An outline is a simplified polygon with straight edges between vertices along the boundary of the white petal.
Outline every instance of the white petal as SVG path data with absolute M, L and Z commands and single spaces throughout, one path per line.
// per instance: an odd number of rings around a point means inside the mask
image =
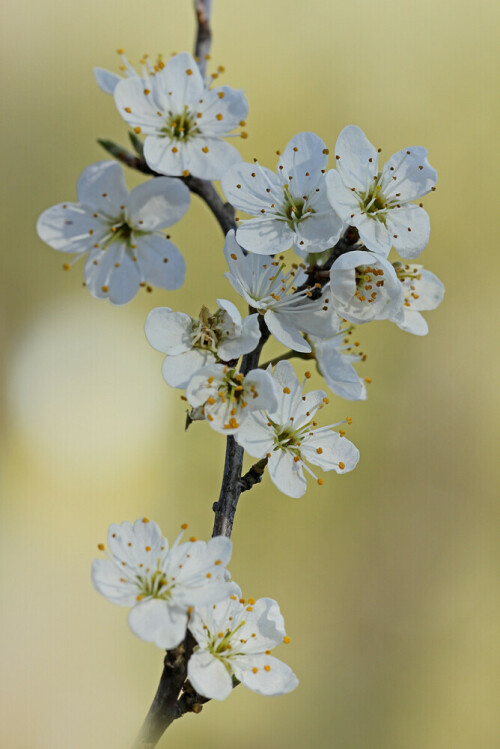
M 186 270 L 186 265 L 182 255 L 176 246 L 162 235 L 149 234 L 141 237 L 135 236 L 135 240 L 138 249 L 137 253 L 141 271 L 145 281 L 155 286 L 168 290 L 174 290 L 180 288 L 184 282 Z
M 157 350 L 172 355 L 176 355 L 187 351 L 191 349 L 191 339 L 190 335 L 192 326 L 192 320 L 190 316 L 184 313 L 172 311 L 169 307 L 160 307 L 152 310 L 148 315 L 145 325 L 145 333 L 149 343 Z
M 185 144 L 184 157 L 184 168 L 188 170 L 192 175 L 201 179 L 214 180 L 219 180 L 230 167 L 241 161 L 241 156 L 238 150 L 230 144 L 217 138 L 209 137 L 197 136 Z M 208 148 L 208 152 L 204 152 L 202 148 Z
M 432 310 L 438 307 L 441 303 L 443 299 L 445 291 L 444 285 L 436 275 L 429 271 L 422 268 L 419 272 L 420 277 L 414 284 L 418 295 L 418 299 L 411 298 L 411 305 L 413 310 Z
M 239 222 L 236 235 L 237 240 L 239 244 L 250 252 L 262 255 L 278 254 L 287 250 L 293 245 L 295 237 L 293 230 L 291 230 L 286 222 L 267 218 L 257 218 Z
M 275 384 L 273 377 L 267 371 L 260 369 L 255 369 L 248 372 L 245 376 L 245 388 L 253 386 L 252 392 L 248 397 L 248 410 L 253 411 L 261 410 L 274 411 L 277 407 L 278 403 Z
M 228 314 L 230 318 L 232 323 L 237 326 L 241 326 L 242 320 L 241 315 L 237 307 L 231 302 L 227 300 L 219 298 L 216 301 L 219 308 L 223 310 Z
M 97 559 L 92 562 L 91 576 L 92 582 L 96 590 L 113 603 L 123 606 L 133 606 L 136 602 L 136 597 L 138 593 L 138 589 L 136 585 L 128 581 L 128 578 L 123 577 L 117 565 L 108 559 Z
M 354 469 L 359 460 L 359 451 L 354 444 L 344 437 L 342 437 L 336 432 L 329 430 L 316 430 L 312 435 L 304 439 L 301 446 L 301 452 L 304 458 L 309 462 L 320 467 L 325 471 L 335 470 L 338 473 L 345 473 Z M 339 466 L 340 462 L 343 467 Z
M 186 52 L 182 52 L 169 59 L 165 66 L 155 77 L 155 81 L 169 96 L 173 112 L 181 115 L 185 106 L 192 111 L 204 93 L 204 84 L 198 67 L 192 56 Z
M 115 88 L 118 82 L 122 80 L 122 77 L 108 70 L 97 67 L 94 67 L 93 71 L 97 83 L 99 87 L 104 93 L 113 94 Z
M 343 229 L 343 221 L 331 207 L 329 215 L 319 215 L 313 214 L 297 223 L 295 244 L 299 250 L 301 247 L 300 242 L 302 241 L 308 245 L 313 245 L 315 252 L 333 247 L 337 242 Z
M 221 661 L 213 656 L 210 652 L 201 649 L 193 653 L 188 663 L 188 677 L 192 685 L 197 692 L 205 697 L 213 699 L 222 700 L 229 696 L 233 688 L 231 675 Z
M 409 147 L 392 155 L 383 168 L 382 191 L 386 198 L 398 199 L 402 202 L 414 201 L 430 192 L 437 182 L 437 171 L 430 166 L 427 157 L 427 149 L 420 147 Z
M 387 217 L 387 223 L 394 247 L 402 257 L 412 259 L 416 257 L 424 250 L 428 243 L 430 232 L 430 225 L 429 216 L 423 208 L 413 204 L 410 204 L 389 210 Z
M 144 95 L 145 83 L 140 77 L 130 77 L 132 78 L 123 79 L 118 82 L 114 90 L 114 100 L 119 113 L 125 121 L 131 127 L 140 127 L 142 132 L 146 135 L 156 133 L 164 124 L 164 118 L 160 118 L 156 113 L 157 109 L 151 96 Z
M 361 129 L 353 125 L 349 125 L 342 130 L 337 140 L 335 148 L 336 166 L 344 184 L 349 188 L 355 188 L 362 191 L 366 191 L 371 181 L 378 171 L 378 153 L 374 146 L 370 143 Z
M 280 173 L 279 166 L 282 166 L 287 178 L 293 176 L 291 181 L 294 194 L 298 196 L 308 192 L 315 187 L 321 176 L 321 170 L 326 168 L 328 157 L 324 143 L 321 138 L 312 132 L 302 132 L 297 135 L 288 143 L 279 160 L 278 173 Z
M 186 168 L 186 144 L 175 141 L 169 137 L 148 135 L 144 144 L 144 157 L 149 167 L 155 171 L 166 175 L 181 176 Z
M 131 191 L 128 203 L 128 215 L 132 224 L 137 229 L 148 232 L 168 227 L 181 219 L 189 208 L 190 200 L 190 191 L 180 180 L 166 177 L 157 177 L 139 185 Z
M 249 353 L 255 349 L 261 337 L 258 318 L 258 314 L 252 314 L 243 320 L 243 324 L 239 335 L 233 338 L 224 339 L 218 346 L 218 355 L 222 360 L 227 361 L 238 357 L 243 354 Z
M 428 331 L 428 324 L 422 315 L 417 311 L 408 310 L 404 307 L 403 312 L 403 319 L 395 322 L 401 330 L 420 336 L 427 335 Z
M 244 615 L 245 623 L 239 631 L 239 637 L 248 641 L 243 644 L 242 651 L 246 654 L 255 653 L 263 653 L 281 644 L 286 633 L 283 618 L 278 604 L 275 600 L 268 598 L 261 598 L 246 608 Z
M 329 170 L 325 177 L 325 181 L 328 199 L 333 208 L 342 219 L 348 223 L 351 223 L 352 219 L 360 211 L 359 202 L 355 193 L 348 187 L 344 183 L 339 173 L 335 170 Z
M 77 184 L 78 201 L 113 218 L 121 215 L 122 211 L 121 206 L 128 203 L 129 194 L 126 186 L 122 167 L 117 162 L 106 160 L 94 164 L 86 168 L 82 173 Z
M 96 219 L 84 205 L 71 203 L 62 203 L 48 209 L 41 214 L 37 223 L 37 232 L 41 239 L 55 249 L 62 252 L 75 253 L 85 252 L 91 250 L 95 244 L 99 242 L 107 232 L 107 228 L 101 219 Z
M 198 349 L 193 349 L 175 356 L 167 356 L 163 363 L 162 369 L 162 373 L 165 380 L 171 387 L 185 389 L 194 375 L 201 369 L 215 361 L 215 357 L 211 352 Z
M 268 418 L 262 414 L 258 413 L 249 415 L 235 436 L 236 441 L 253 457 L 260 458 L 264 457 L 271 451 L 274 444 L 274 433 L 267 425 Z
M 287 452 L 280 450 L 273 452 L 268 464 L 270 478 L 279 490 L 291 497 L 296 498 L 300 498 L 305 493 L 307 486 L 302 467 L 300 463 L 293 460 L 293 456 Z
M 281 314 L 272 310 L 268 310 L 264 316 L 265 321 L 272 335 L 281 343 L 285 346 L 293 350 L 301 352 L 311 352 L 311 347 L 302 336 L 300 332 L 291 321 L 287 319 L 286 314 Z
M 271 170 L 256 164 L 251 164 L 242 162 L 230 168 L 223 176 L 221 180 L 221 186 L 227 199 L 234 207 L 251 215 L 256 215 L 260 213 L 261 209 L 270 210 L 271 203 L 276 202 L 277 196 L 282 197 L 282 187 L 281 182 Z
M 108 280 L 108 284 L 109 290 L 108 295 L 110 302 L 117 305 L 121 305 L 129 302 L 137 293 L 141 279 L 137 262 L 134 262 L 131 257 L 127 252 L 121 252 L 119 262 L 115 263 Z M 115 266 L 119 264 L 118 268 Z
M 273 656 L 263 654 L 248 656 L 235 656 L 231 661 L 234 674 L 242 684 L 253 691 L 266 696 L 280 695 L 288 693 L 298 686 L 298 680 L 289 666 Z
M 185 637 L 188 619 L 186 610 L 173 606 L 169 606 L 166 601 L 158 599 L 150 599 L 140 603 L 131 610 L 128 618 L 128 622 L 131 629 L 137 636 L 148 642 L 152 642 L 159 647 L 166 650 L 176 647 Z
M 206 136 L 215 136 L 220 137 L 238 127 L 241 120 L 245 120 L 248 114 L 248 104 L 243 91 L 223 86 L 204 92 L 203 97 L 203 102 L 199 104 L 199 111 L 203 116 L 198 119 L 198 126 Z
M 381 221 L 373 218 L 366 214 L 359 214 L 350 220 L 352 225 L 356 226 L 361 239 L 366 248 L 383 257 L 387 257 L 389 253 L 394 240 L 390 231 Z M 387 223 L 389 224 L 390 218 L 392 211 L 388 211 Z

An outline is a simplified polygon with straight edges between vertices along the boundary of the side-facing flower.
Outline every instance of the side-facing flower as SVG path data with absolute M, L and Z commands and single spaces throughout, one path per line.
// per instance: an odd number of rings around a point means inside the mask
M 428 324 L 421 314 L 421 311 L 428 311 L 437 308 L 443 299 L 445 290 L 444 286 L 437 276 L 420 265 L 408 264 L 398 262 L 393 264 L 397 276 L 400 281 L 404 296 L 402 311 L 402 319 L 400 313 L 394 316 L 394 322 L 404 331 L 418 335 L 426 335 L 428 331 Z
M 320 467 L 324 471 L 334 470 L 338 473 L 345 473 L 354 469 L 359 459 L 359 450 L 340 432 L 332 431 L 331 425 L 316 429 L 315 414 L 328 400 L 325 393 L 319 389 L 303 395 L 305 381 L 300 385 L 291 363 L 283 360 L 276 365 L 273 376 L 276 383 L 279 401 L 276 409 L 251 413 L 234 438 L 251 455 L 260 459 L 267 457 L 270 478 L 279 490 L 291 497 L 298 498 L 304 494 L 307 487 L 304 470 L 311 474 L 321 486 L 323 480 L 317 478 L 305 461 Z
M 356 250 L 342 255 L 333 263 L 330 273 L 330 282 L 332 303 L 338 315 L 354 323 L 362 323 L 377 319 L 402 319 L 403 291 L 393 266 L 389 261 L 371 252 L 360 250 Z
M 353 345 L 349 338 L 352 333 L 353 326 L 340 327 L 336 334 L 328 338 L 321 338 L 312 336 L 308 337 L 313 349 L 319 371 L 323 376 L 327 385 L 336 395 L 349 400 L 365 400 L 367 396 L 365 383 L 355 370 L 354 365 L 364 360 L 365 355 L 357 352 L 357 342 Z
M 125 74 L 123 76 L 106 69 L 98 67 L 94 67 L 93 71 L 97 83 L 99 87 L 104 93 L 113 94 L 114 90 L 119 82 L 125 78 L 134 77 L 141 77 L 140 75 L 131 64 L 122 49 L 116 50 L 121 58 L 122 62 L 119 69 Z M 147 66 L 150 74 L 155 72 L 148 58 L 146 56 L 141 59 L 142 70 L 144 75 L 144 67 Z
M 275 384 L 271 374 L 261 369 L 254 369 L 244 375 L 233 368 L 219 364 L 214 364 L 202 368 L 193 375 L 186 390 L 187 401 L 195 408 L 202 407 L 205 416 L 212 428 L 224 434 L 236 434 L 251 413 L 257 410 L 277 407 L 277 398 Z
M 214 604 L 232 594 L 236 586 L 227 580 L 228 574 L 225 568 L 231 557 L 232 545 L 230 539 L 220 536 L 205 542 L 192 538 L 190 542 L 180 543 L 183 532 L 178 537 L 170 549 L 157 524 L 144 517 L 133 523 L 111 524 L 108 531 L 108 559 L 95 559 L 92 565 L 92 581 L 96 590 L 113 603 L 132 608 L 128 618 L 129 626 L 137 636 L 164 649 L 176 647 L 185 637 L 189 614 L 193 606 Z M 104 545 L 99 543 L 99 549 L 104 551 Z
M 132 77 L 120 81 L 114 90 L 115 103 L 120 114 L 134 131 L 145 135 L 144 157 L 151 168 L 163 174 L 178 176 L 192 175 L 204 179 L 219 179 L 230 166 L 242 159 L 239 152 L 232 146 L 222 140 L 245 121 L 248 111 L 248 105 L 243 91 L 224 86 L 211 89 L 206 87 L 197 65 L 190 54 L 183 52 L 171 58 L 160 71 L 151 74 L 144 68 L 142 78 Z
M 86 168 L 77 183 L 78 203 L 62 203 L 46 210 L 38 219 L 37 230 L 41 239 L 58 251 L 76 255 L 73 262 L 86 255 L 85 280 L 91 294 L 98 298 L 108 298 L 113 304 L 125 304 L 133 298 L 141 285 L 151 284 L 168 290 L 177 289 L 183 284 L 185 273 L 185 262 L 178 249 L 161 231 L 180 220 L 189 208 L 190 196 L 188 188 L 178 180 L 162 177 L 140 184 L 129 193 L 125 183 L 122 167 L 114 161 L 101 161 Z
M 359 127 L 351 125 L 344 128 L 338 138 L 335 148 L 337 170 L 330 170 L 326 176 L 327 192 L 331 205 L 345 222 L 356 227 L 365 246 L 372 251 L 387 257 L 392 246 L 405 258 L 416 258 L 429 242 L 430 226 L 429 217 L 423 207 L 412 203 L 434 189 L 437 179 L 437 172 L 428 162 L 426 149 L 421 147 L 408 147 L 392 155 L 380 172 L 378 164 L 378 152 Z
M 239 222 L 236 237 L 240 245 L 251 252 L 266 255 L 271 255 L 285 251 L 291 247 L 302 256 L 333 247 L 339 239 L 343 222 L 331 207 L 326 194 L 325 174 L 328 158 L 328 150 L 321 138 L 311 132 L 304 132 L 297 135 L 289 142 L 279 160 L 276 174 L 257 163 L 237 163 L 224 174 L 221 185 L 228 201 L 237 208 L 255 217 Z
M 212 315 L 207 307 L 203 307 L 197 321 L 185 313 L 175 312 L 167 307 L 155 308 L 148 315 L 145 326 L 145 332 L 149 342 L 154 348 L 166 354 L 162 369 L 164 378 L 171 387 L 186 388 L 193 374 L 200 368 L 217 361 L 229 362 L 255 349 L 260 339 L 260 333 L 257 314 L 250 315 L 243 319 L 235 305 L 225 299 L 217 299 L 218 309 Z
M 225 275 L 237 293 L 243 297 L 251 307 L 257 310 L 262 314 L 271 334 L 283 345 L 300 352 L 311 352 L 311 346 L 302 336 L 301 331 L 315 335 L 324 336 L 332 333 L 332 314 L 329 305 L 329 287 L 324 288 L 318 299 L 313 299 L 313 290 L 309 287 L 298 290 L 307 277 L 303 269 L 295 264 L 290 271 L 285 271 L 281 261 L 250 253 L 245 255 L 235 239 L 234 230 L 227 233 L 224 252 L 230 270 Z
M 284 621 L 277 602 L 268 598 L 242 600 L 239 589 L 226 600 L 211 606 L 197 607 L 190 618 L 189 627 L 198 645 L 188 663 L 188 678 L 196 691 L 207 698 L 223 700 L 232 692 L 234 677 L 246 687 L 262 695 L 271 696 L 285 694 L 296 688 L 298 679 L 288 665 L 270 655 L 271 650 L 279 644 L 290 642 L 285 632 Z

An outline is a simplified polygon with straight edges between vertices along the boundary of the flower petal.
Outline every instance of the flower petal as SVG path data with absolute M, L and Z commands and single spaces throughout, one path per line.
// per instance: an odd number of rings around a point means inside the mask
M 149 232 L 168 227 L 181 219 L 189 208 L 190 200 L 190 191 L 180 180 L 166 177 L 157 177 L 139 185 L 131 191 L 128 203 L 128 214 L 131 222 L 139 230 Z
M 167 356 L 164 361 L 162 367 L 162 373 L 165 380 L 171 387 L 185 389 L 194 375 L 202 368 L 215 362 L 215 357 L 211 352 L 198 349 L 193 349 L 175 356 Z
M 169 290 L 174 290 L 180 288 L 184 282 L 186 270 L 186 265 L 182 255 L 176 246 L 162 235 L 150 234 L 135 238 L 140 267 L 144 280 L 157 287 Z
M 149 599 L 138 604 L 129 613 L 128 622 L 131 629 L 137 636 L 148 642 L 153 642 L 156 646 L 166 650 L 176 647 L 185 637 L 188 619 L 186 610 L 175 606 L 168 605 L 166 601 L 158 599 Z
M 146 320 L 145 327 L 145 333 L 149 343 L 157 350 L 172 355 L 176 355 L 190 350 L 191 346 L 191 339 L 190 335 L 192 324 L 192 320 L 190 316 L 184 313 L 172 311 L 169 307 L 159 307 L 150 311 Z
M 270 210 L 271 203 L 282 198 L 282 189 L 281 182 L 275 174 L 270 170 L 257 164 L 246 163 L 242 162 L 229 169 L 223 176 L 221 180 L 221 186 L 227 200 L 236 208 L 248 214 L 253 215 L 260 213 L 261 209 Z
M 386 198 L 399 200 L 403 202 L 414 201 L 430 192 L 437 182 L 437 171 L 429 164 L 426 149 L 422 147 L 408 147 L 392 155 L 384 166 L 381 184 L 383 193 Z
M 336 432 L 324 429 L 326 430 L 316 430 L 309 436 L 304 439 L 301 446 L 301 452 L 303 457 L 309 462 L 320 467 L 325 471 L 335 470 L 338 473 L 345 473 L 354 469 L 359 460 L 359 451 L 356 446 L 347 439 Z
M 138 592 L 137 586 L 126 578 L 121 573 L 117 565 L 108 559 L 97 559 L 92 562 L 91 575 L 92 582 L 96 590 L 109 600 L 117 605 L 129 607 L 135 605 Z
M 43 212 L 38 219 L 37 226 L 37 232 L 41 239 L 55 249 L 62 252 L 73 253 L 87 252 L 93 248 L 94 244 L 99 242 L 107 232 L 107 228 L 103 221 L 95 218 L 86 207 L 80 204 L 68 203 L 63 203 L 52 207 Z
M 295 235 L 286 222 L 277 220 L 270 218 L 255 218 L 239 222 L 236 234 L 236 237 L 239 244 L 250 252 L 262 255 L 269 255 L 284 252 L 292 246 L 295 240 Z
M 98 67 L 94 67 L 93 71 L 97 83 L 99 87 L 104 93 L 113 94 L 115 87 L 123 78 L 119 75 L 115 74 L 108 70 Z
M 335 148 L 336 162 L 337 169 L 346 187 L 366 191 L 371 181 L 378 171 L 378 153 L 374 146 L 369 142 L 364 133 L 358 126 L 350 125 L 342 130 L 337 140 Z
M 290 667 L 286 664 L 273 656 L 263 654 L 248 656 L 235 656 L 231 661 L 233 672 L 237 679 L 245 686 L 253 691 L 263 695 L 270 696 L 285 694 L 290 692 L 298 686 L 298 680 Z
M 192 685 L 197 692 L 205 697 L 212 699 L 222 700 L 229 696 L 233 688 L 232 679 L 230 674 L 220 659 L 216 658 L 208 651 L 200 649 L 193 653 L 188 663 L 188 677 Z
M 268 464 L 270 478 L 279 490 L 291 497 L 296 498 L 300 498 L 305 493 L 307 486 L 302 467 L 301 462 L 295 462 L 292 455 L 285 451 L 279 450 L 272 453 L 271 457 Z
M 264 316 L 265 321 L 272 335 L 281 343 L 285 346 L 295 351 L 304 352 L 310 352 L 311 348 L 300 332 L 289 319 L 285 315 L 269 309 Z
M 416 257 L 424 250 L 428 243 L 430 234 L 430 221 L 427 212 L 422 208 L 413 204 L 407 204 L 389 211 L 387 217 L 387 223 L 394 247 L 402 257 L 412 259 Z
M 313 132 L 302 132 L 293 137 L 287 145 L 279 159 L 278 168 L 278 173 L 285 172 L 284 179 L 292 178 L 291 182 L 294 195 L 300 196 L 314 189 L 321 176 L 322 170 L 327 168 L 328 154 L 323 140 Z M 280 165 L 283 169 L 279 169 Z
M 116 161 L 104 160 L 91 165 L 82 172 L 77 184 L 78 201 L 112 218 L 119 217 L 123 210 L 121 206 L 126 206 L 129 198 L 129 193 L 126 186 L 122 167 Z

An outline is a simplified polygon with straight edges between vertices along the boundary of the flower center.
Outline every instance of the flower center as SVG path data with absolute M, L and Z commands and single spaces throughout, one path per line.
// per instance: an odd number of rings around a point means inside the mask
M 210 350 L 213 354 L 217 354 L 217 348 L 222 336 L 222 332 L 220 328 L 221 316 L 219 309 L 213 316 L 207 307 L 203 306 L 200 312 L 198 321 L 193 321 L 191 333 L 191 342 L 193 347 Z
M 193 136 L 200 132 L 195 123 L 195 118 L 193 114 L 189 112 L 186 105 L 182 114 L 177 114 L 169 113 L 167 118 L 166 125 L 161 129 L 161 133 L 175 140 L 182 141 L 186 141 Z
M 284 191 L 284 202 L 282 207 L 282 211 L 284 215 L 288 220 L 289 227 L 293 229 L 295 223 L 307 217 L 309 214 L 314 212 L 312 208 L 308 207 L 307 197 L 299 198 L 293 197 L 290 191 L 289 185 L 285 184 L 283 189 Z
M 378 291 L 383 287 L 384 283 L 383 277 L 384 273 L 383 269 L 379 269 L 369 266 L 359 266 L 355 268 L 356 290 L 355 295 L 358 301 L 372 303 L 376 300 Z
M 138 575 L 137 580 L 141 595 L 144 597 L 148 597 L 165 600 L 169 599 L 171 596 L 171 591 L 174 586 L 171 582 L 169 582 L 164 572 L 157 568 L 151 575 L 143 576 Z

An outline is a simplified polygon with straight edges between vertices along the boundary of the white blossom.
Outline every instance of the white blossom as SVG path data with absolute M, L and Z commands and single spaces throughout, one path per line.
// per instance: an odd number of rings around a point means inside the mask
M 284 621 L 277 602 L 268 598 L 242 600 L 239 590 L 225 600 L 212 606 L 197 607 L 189 620 L 189 629 L 198 643 L 188 663 L 188 678 L 196 691 L 207 698 L 223 700 L 232 692 L 234 677 L 246 687 L 260 694 L 268 696 L 286 694 L 297 687 L 298 679 L 288 665 L 270 654 L 272 648 L 290 641 L 285 632 Z
M 141 76 L 130 63 L 123 50 L 120 49 L 117 51 L 121 58 L 120 70 L 124 73 L 124 76 L 112 72 L 106 69 L 98 67 L 94 67 L 94 76 L 99 87 L 104 93 L 113 94 L 114 90 L 119 82 L 125 78 L 134 77 L 140 78 Z M 142 70 L 144 75 L 144 67 L 147 66 L 150 74 L 154 73 L 154 68 L 146 56 L 141 59 Z
M 303 269 L 294 264 L 290 271 L 285 271 L 281 261 L 251 253 L 245 255 L 235 239 L 234 231 L 227 233 L 224 252 L 230 270 L 225 275 L 237 293 L 243 297 L 251 307 L 262 313 L 267 326 L 272 335 L 285 346 L 299 352 L 311 352 L 311 346 L 302 336 L 301 331 L 321 336 L 328 335 L 332 328 L 332 314 L 329 305 L 328 287 L 324 288 L 318 299 L 313 299 L 313 292 L 310 287 L 301 290 L 297 289 L 307 278 Z
M 422 206 L 412 203 L 434 189 L 437 179 L 437 172 L 428 162 L 426 149 L 421 147 L 408 147 L 392 155 L 380 172 L 378 164 L 378 152 L 359 127 L 351 125 L 344 128 L 338 138 L 335 149 L 337 170 L 330 170 L 326 176 L 327 193 L 332 206 L 345 222 L 356 227 L 365 246 L 370 250 L 386 257 L 392 246 L 405 258 L 416 258 L 429 242 L 430 226 L 429 218 Z
M 403 291 L 393 266 L 388 260 L 371 252 L 360 250 L 343 253 L 333 264 L 330 273 L 330 285 L 333 306 L 338 315 L 354 323 L 362 323 L 377 319 L 402 319 Z
M 231 361 L 255 349 L 260 339 L 260 333 L 257 314 L 250 315 L 243 319 L 235 305 L 225 299 L 217 299 L 218 309 L 212 315 L 207 307 L 203 307 L 197 321 L 185 313 L 175 312 L 167 307 L 153 309 L 148 315 L 145 326 L 146 335 L 151 345 L 156 349 L 166 354 L 162 369 L 164 378 L 171 387 L 186 388 L 191 378 L 196 371 L 210 363 Z
M 256 162 L 236 164 L 228 170 L 222 178 L 221 185 L 228 201 L 237 208 L 254 217 L 239 222 L 236 237 L 240 245 L 251 252 L 271 256 L 291 248 L 304 257 L 311 252 L 318 252 L 334 246 L 338 240 L 344 223 L 331 207 L 326 194 L 325 175 L 328 158 L 328 150 L 321 138 L 311 132 L 304 132 L 297 135 L 289 142 L 279 160 L 276 174 Z
M 428 331 L 428 324 L 420 313 L 423 311 L 432 310 L 439 306 L 444 296 L 444 285 L 433 273 L 425 269 L 421 265 L 407 264 L 398 262 L 393 264 L 395 270 L 403 291 L 404 297 L 402 308 L 403 315 L 401 319 L 401 310 L 394 315 L 394 322 L 403 330 L 418 335 L 426 335 Z
M 349 339 L 355 326 L 339 326 L 339 331 L 329 338 L 308 337 L 313 349 L 319 371 L 323 376 L 327 385 L 336 395 L 349 400 L 365 400 L 367 396 L 366 387 L 362 378 L 358 375 L 353 365 L 362 361 L 367 357 L 356 349 L 360 342 L 353 342 Z
M 157 73 L 143 69 L 143 77 L 132 77 L 119 81 L 114 90 L 115 103 L 120 114 L 134 131 L 145 135 L 144 156 L 149 166 L 154 170 L 163 174 L 178 176 L 192 175 L 204 179 L 219 179 L 230 166 L 242 159 L 234 147 L 222 140 L 244 122 L 249 110 L 243 91 L 224 86 L 211 89 L 206 87 L 197 65 L 190 54 L 184 52 L 174 56 Z
M 213 364 L 200 369 L 191 378 L 186 390 L 187 401 L 195 408 L 203 407 L 203 412 L 211 427 L 217 431 L 226 434 L 236 434 L 252 412 L 265 408 L 275 409 L 277 402 L 275 385 L 271 374 L 261 369 L 250 370 L 245 376 L 233 368 L 219 364 Z
M 325 393 L 319 389 L 303 395 L 305 380 L 301 385 L 290 362 L 280 361 L 276 366 L 273 374 L 279 401 L 276 409 L 251 413 L 234 438 L 250 455 L 261 459 L 267 457 L 270 478 L 280 491 L 292 497 L 298 498 L 304 494 L 307 486 L 304 470 L 312 475 L 321 486 L 323 480 L 316 477 L 305 461 L 320 467 L 324 471 L 334 470 L 338 473 L 346 473 L 355 467 L 359 459 L 359 450 L 341 433 L 335 432 L 328 426 L 316 429 L 315 414 L 328 400 Z
M 180 543 L 183 533 L 180 534 L 170 549 L 157 524 L 146 517 L 135 521 L 133 525 L 128 522 L 110 525 L 108 533 L 109 552 L 106 559 L 95 559 L 92 565 L 92 581 L 96 590 L 113 603 L 126 607 L 132 607 L 128 618 L 129 626 L 137 636 L 164 649 L 176 647 L 185 637 L 189 614 L 193 606 L 214 604 L 232 594 L 235 588 L 234 584 L 227 581 L 228 574 L 225 568 L 231 556 L 232 546 L 230 539 L 221 536 L 212 538 L 207 542 L 199 541 L 193 537 L 187 543 Z M 104 544 L 99 544 L 100 551 L 105 549 Z
M 178 249 L 161 231 L 180 220 L 189 207 L 190 197 L 188 188 L 178 180 L 162 177 L 150 180 L 136 187 L 129 193 L 125 183 L 122 167 L 114 161 L 101 161 L 87 167 L 79 178 L 77 186 L 78 203 L 60 203 L 48 209 L 38 218 L 37 229 L 40 238 L 59 252 L 76 254 L 73 262 L 88 254 L 84 272 L 86 284 L 92 295 L 98 298 L 108 298 L 113 304 L 124 304 L 133 298 L 141 285 L 151 284 L 164 289 L 177 289 L 183 284 L 185 273 L 185 262 Z

